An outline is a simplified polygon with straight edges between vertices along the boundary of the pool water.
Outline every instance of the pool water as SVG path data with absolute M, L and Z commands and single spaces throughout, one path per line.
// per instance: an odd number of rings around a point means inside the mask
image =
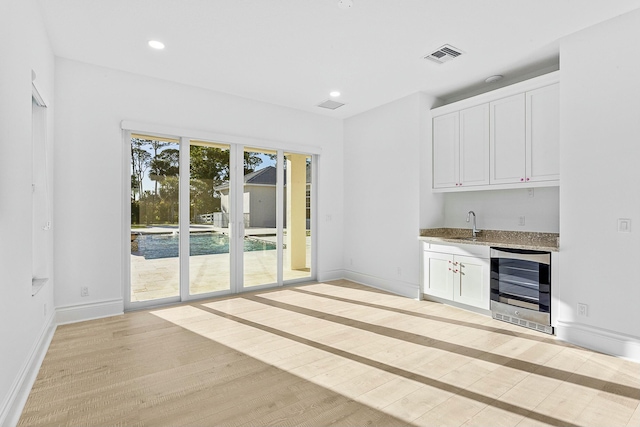
M 163 258 L 178 257 L 179 251 L 179 235 L 157 234 L 137 235 L 137 251 L 132 251 L 132 255 L 144 256 L 145 259 L 156 259 Z M 229 238 L 227 235 L 218 233 L 192 233 L 190 236 L 190 256 L 229 253 Z M 276 249 L 276 244 L 269 242 L 260 240 L 244 238 L 244 252 L 253 251 L 272 250 Z

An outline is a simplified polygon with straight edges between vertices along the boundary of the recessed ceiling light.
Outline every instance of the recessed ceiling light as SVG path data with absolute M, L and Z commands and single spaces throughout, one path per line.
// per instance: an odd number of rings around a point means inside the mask
M 330 91 L 330 96 L 333 97 L 338 97 L 342 94 L 338 91 L 332 91 L 331 93 Z
M 155 49 L 156 49 L 160 50 L 165 48 L 165 46 L 162 42 L 155 40 L 150 40 L 148 43 L 149 46 Z
M 494 75 L 485 79 L 486 84 L 487 83 L 491 83 L 496 82 L 503 78 L 503 76 L 501 75 Z
M 353 1 L 351 0 L 338 0 L 338 6 L 343 9 L 349 9 L 353 7 Z

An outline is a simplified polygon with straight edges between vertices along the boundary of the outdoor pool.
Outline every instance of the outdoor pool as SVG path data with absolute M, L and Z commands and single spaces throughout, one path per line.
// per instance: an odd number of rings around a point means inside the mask
M 163 258 L 178 257 L 179 236 L 176 234 L 141 234 L 136 238 L 137 246 L 137 250 L 133 251 L 134 245 L 132 247 L 132 255 L 142 256 L 146 259 L 156 259 Z M 229 253 L 229 238 L 227 235 L 218 233 L 190 233 L 190 256 Z M 275 243 L 260 240 L 244 238 L 244 252 L 251 251 L 272 250 L 277 248 Z

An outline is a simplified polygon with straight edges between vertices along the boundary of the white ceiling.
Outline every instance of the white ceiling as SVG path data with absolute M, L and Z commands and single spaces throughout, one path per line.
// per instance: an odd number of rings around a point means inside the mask
M 485 77 L 503 73 L 507 82 L 538 70 L 558 67 L 558 39 L 586 27 L 640 7 L 640 0 L 353 0 L 354 6 L 346 11 L 338 7 L 338 0 L 38 0 L 54 52 L 57 56 L 182 83 L 339 118 L 348 117 L 419 91 L 438 97 L 453 98 L 459 93 L 483 90 Z M 444 44 L 450 44 L 464 51 L 464 55 L 449 63 L 439 65 L 421 58 Z M 338 90 L 343 94 L 338 100 L 346 105 L 334 111 L 317 108 L 317 104 L 328 98 L 330 90 Z M 156 51 L 148 47 L 147 40 L 156 39 L 165 43 L 166 50 Z

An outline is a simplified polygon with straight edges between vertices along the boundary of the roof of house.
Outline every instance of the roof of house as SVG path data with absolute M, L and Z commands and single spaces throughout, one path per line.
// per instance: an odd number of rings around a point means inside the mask
M 272 166 L 269 166 L 249 173 L 244 176 L 244 184 L 267 185 L 276 185 L 277 171 L 276 167 Z M 229 182 L 227 181 L 213 188 L 218 191 L 230 188 L 229 187 Z M 311 167 L 306 167 L 306 182 L 311 184 Z M 284 185 L 286 185 L 286 174 L 285 172 L 284 181 Z
M 244 180 L 245 184 L 257 184 L 276 185 L 276 175 L 277 171 L 276 167 L 272 166 L 268 166 L 262 169 L 254 171 L 244 176 Z

